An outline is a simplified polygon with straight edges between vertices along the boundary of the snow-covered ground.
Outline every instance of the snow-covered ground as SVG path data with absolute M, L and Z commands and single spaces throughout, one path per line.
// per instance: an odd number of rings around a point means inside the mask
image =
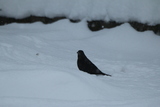
M 31 15 L 38 16 L 45 16 L 53 18 L 54 17 L 61 16 L 65 16 L 72 19 L 78 19 L 97 20 L 103 20 L 108 21 L 113 20 L 118 22 L 135 21 L 142 23 L 145 23 L 153 25 L 156 24 L 160 24 L 160 14 L 159 16 L 160 10 L 160 0 L 0 0 L 0 16 L 5 16 L 17 18 L 22 18 L 27 17 Z
M 17 24 L 15 23 L 3 26 L 0 26 L 0 107 L 160 107 L 160 36 L 156 36 L 153 32 L 149 31 L 143 32 L 136 32 L 130 25 L 126 23 L 111 29 L 106 29 L 96 32 L 91 32 L 87 26 L 86 20 L 93 20 L 100 19 L 108 21 L 113 20 L 120 22 L 132 20 L 153 25 L 160 23 L 160 15 L 158 14 L 160 11 L 160 0 L 101 0 L 101 2 L 97 0 L 17 0 L 0 0 L 0 16 L 6 16 L 18 18 L 23 18 L 31 15 L 52 17 L 63 16 L 74 19 L 82 19 L 82 21 L 78 23 L 72 23 L 67 19 L 56 22 L 52 24 L 45 25 L 39 22 L 31 24 Z M 78 70 L 76 62 L 77 60 L 77 51 L 81 49 L 84 51 L 87 57 L 101 70 L 105 73 L 111 74 L 113 77 L 91 75 Z
M 44 25 L 40 22 L 31 24 L 13 24 L 2 26 L 0 26 L 0 107 L 152 107 L 159 107 L 160 103 L 160 47 L 160 37 L 155 35 L 149 31 L 141 33 L 134 30 L 128 23 L 111 29 L 107 29 L 96 32 L 92 32 L 88 30 L 86 21 L 84 20 L 78 23 L 71 23 L 67 19 L 56 22 L 52 24 Z M 112 77 L 92 75 L 79 71 L 76 64 L 77 58 L 77 50 L 82 49 L 90 60 L 104 72 L 112 75 Z

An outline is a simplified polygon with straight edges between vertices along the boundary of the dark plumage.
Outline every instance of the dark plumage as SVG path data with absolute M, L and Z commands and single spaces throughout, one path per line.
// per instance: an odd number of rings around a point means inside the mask
M 108 74 L 106 74 L 104 73 L 99 70 L 91 61 L 87 58 L 82 50 L 80 50 L 77 52 L 78 56 L 77 65 L 79 69 L 80 70 L 86 72 L 90 74 L 101 75 L 112 76 Z

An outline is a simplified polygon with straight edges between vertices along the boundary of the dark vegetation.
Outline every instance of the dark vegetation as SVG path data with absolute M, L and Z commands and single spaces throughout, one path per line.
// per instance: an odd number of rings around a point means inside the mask
M 0 17 L 0 25 L 10 24 L 11 23 L 33 23 L 39 21 L 45 24 L 53 23 L 53 22 L 63 19 L 67 18 L 65 17 L 60 17 L 50 18 L 44 17 L 32 16 L 21 19 L 18 19 L 6 17 L 1 16 L 3 17 Z
M 105 28 L 109 28 L 107 29 L 112 28 L 118 26 L 122 24 L 124 23 L 122 23 L 121 23 L 113 21 L 106 22 L 101 20 L 98 20 L 94 21 L 88 21 L 88 28 L 92 31 L 98 31 L 104 29 Z M 155 34 L 160 35 L 160 24 L 158 24 L 153 26 L 146 24 L 141 23 L 134 21 L 129 21 L 131 22 L 127 22 L 128 23 L 136 30 L 142 32 L 146 31 L 150 30 L 148 31 L 153 31 Z M 125 21 L 124 24 L 125 23 L 126 23 Z
M 55 22 L 62 19 L 68 19 L 65 17 L 56 17 L 52 18 L 44 17 L 35 16 L 31 16 L 21 19 L 17 19 L 8 17 L 0 16 L 0 24 L 1 26 L 4 25 L 12 23 L 33 23 L 39 21 L 45 24 L 47 24 Z M 120 25 L 124 23 L 127 23 L 125 22 L 121 23 L 114 21 L 104 22 L 106 21 L 100 20 L 93 20 L 91 21 L 87 21 L 88 25 L 88 28 L 92 31 L 97 31 L 107 28 L 107 29 L 115 27 Z M 160 35 L 160 24 L 154 25 L 152 26 L 147 24 L 141 23 L 134 21 L 129 21 L 131 22 L 126 22 L 128 23 L 136 30 L 141 32 L 146 31 L 153 31 L 155 34 Z M 69 19 L 71 22 L 76 23 L 80 21 L 81 20 Z

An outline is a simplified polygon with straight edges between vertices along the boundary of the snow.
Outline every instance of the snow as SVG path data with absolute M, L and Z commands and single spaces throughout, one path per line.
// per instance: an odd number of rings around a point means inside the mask
M 108 21 L 113 20 L 120 22 L 135 21 L 143 23 L 147 23 L 151 25 L 159 24 L 160 22 L 160 14 L 159 16 L 160 10 L 160 1 L 158 0 L 120 0 L 122 1 L 116 0 L 102 0 L 100 1 L 94 0 L 47 0 L 0 0 L 0 16 L 5 16 L 17 18 L 23 18 L 31 15 L 40 16 L 45 16 L 53 18 L 54 17 L 61 16 L 65 16 L 68 18 L 75 19 L 100 20 L 104 20 Z
M 94 0 L 27 0 L 0 0 L 0 16 L 5 16 L 19 18 L 23 18 L 31 15 L 52 17 L 63 16 L 73 19 L 81 19 L 82 21 L 78 23 L 72 23 L 67 19 L 58 21 L 51 24 L 45 25 L 39 22 L 31 24 L 18 24 L 14 23 L 2 26 L 0 26 L 0 107 L 108 107 L 159 107 L 160 103 L 160 48 L 160 37 L 150 31 L 138 32 L 132 28 L 129 24 L 125 23 L 117 27 L 110 29 L 105 29 L 95 32 L 90 31 L 87 26 L 87 20 L 115 20 L 119 22 L 136 20 L 136 21 L 153 25 L 160 23 L 160 6 L 159 8 L 160 0 L 154 0 L 102 0 L 100 1 Z M 77 62 L 77 50 L 83 50 L 88 58 L 101 70 L 105 73 L 113 75 L 112 77 L 91 75 L 78 70 L 76 62 Z
M 160 103 L 160 86 L 159 82 L 160 70 L 160 52 L 159 48 L 160 44 L 160 38 L 150 31 L 142 32 L 137 32 L 127 23 L 111 29 L 106 29 L 96 32 L 91 32 L 87 27 L 86 19 L 78 23 L 72 23 L 66 19 L 51 24 L 45 25 L 39 22 L 31 24 L 17 24 L 15 23 L 3 26 L 0 26 L 0 61 L 0 107 L 52 107 L 86 107 L 90 106 L 95 107 L 151 107 L 149 106 L 159 107 Z M 79 71 L 76 64 L 77 58 L 77 51 L 82 49 L 90 60 L 95 64 L 104 72 L 112 75 L 112 77 L 92 75 Z

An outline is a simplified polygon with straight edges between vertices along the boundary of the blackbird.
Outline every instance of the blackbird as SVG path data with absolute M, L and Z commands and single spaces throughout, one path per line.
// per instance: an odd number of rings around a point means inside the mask
M 79 69 L 80 70 L 86 72 L 90 74 L 101 75 L 110 76 L 112 75 L 106 74 L 104 73 L 97 68 L 86 56 L 82 50 L 80 50 L 76 53 L 78 54 L 77 65 Z

